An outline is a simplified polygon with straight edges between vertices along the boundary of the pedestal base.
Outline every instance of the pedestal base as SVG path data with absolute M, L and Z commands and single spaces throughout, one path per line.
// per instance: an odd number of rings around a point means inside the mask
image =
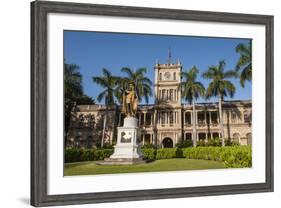
M 145 162 L 142 158 L 142 154 L 140 150 L 140 147 L 138 143 L 139 133 L 139 128 L 137 127 L 138 121 L 139 120 L 133 117 L 126 117 L 124 120 L 124 126 L 122 127 L 118 127 L 117 143 L 115 147 L 114 148 L 114 153 L 109 157 L 111 158 L 107 158 L 103 161 L 99 162 L 97 162 L 97 164 L 108 165 L 123 165 L 134 164 L 145 163 Z
M 96 162 L 96 164 L 103 165 L 128 165 L 139 164 L 143 164 L 147 162 L 141 158 L 131 158 L 133 159 L 127 158 L 107 158 L 103 161 Z

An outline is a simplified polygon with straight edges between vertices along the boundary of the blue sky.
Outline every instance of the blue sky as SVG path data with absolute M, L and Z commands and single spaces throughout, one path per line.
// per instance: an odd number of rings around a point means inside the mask
M 142 67 L 146 67 L 148 71 L 147 76 L 154 82 L 154 66 L 157 60 L 160 63 L 168 63 L 168 51 L 171 47 L 172 61 L 175 62 L 179 59 L 183 66 L 183 70 L 188 70 L 194 65 L 200 70 L 200 74 L 208 69 L 208 66 L 218 64 L 219 60 L 226 60 L 226 69 L 234 69 L 239 56 L 235 51 L 235 46 L 240 43 L 247 43 L 249 39 L 217 38 L 185 36 L 155 35 L 134 34 L 114 33 L 89 32 L 79 31 L 64 31 L 64 57 L 67 63 L 76 64 L 80 66 L 80 71 L 83 76 L 83 85 L 84 93 L 94 98 L 97 104 L 96 96 L 103 90 L 91 80 L 93 76 L 101 76 L 101 68 L 106 68 L 116 75 L 126 75 L 119 70 L 123 67 L 128 67 L 135 69 Z M 251 99 L 252 95 L 252 82 L 247 82 L 244 89 L 241 87 L 237 78 L 232 80 L 236 87 L 236 91 L 235 95 L 232 99 Z M 199 76 L 198 78 L 207 88 L 209 81 Z M 213 98 L 208 101 L 214 102 L 218 99 Z M 199 99 L 198 102 L 206 102 L 202 99 Z M 153 96 L 149 102 L 153 103 Z M 231 100 L 229 97 L 224 100 Z

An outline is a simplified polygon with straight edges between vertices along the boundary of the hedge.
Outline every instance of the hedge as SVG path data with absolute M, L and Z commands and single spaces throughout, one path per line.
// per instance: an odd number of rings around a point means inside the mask
M 201 147 L 179 148 L 164 148 L 160 149 L 148 148 L 143 148 L 142 151 L 144 158 L 149 161 L 164 159 L 178 158 L 199 159 L 208 160 L 219 161 L 224 163 L 225 167 L 239 168 L 240 167 L 252 167 L 252 153 L 251 146 L 229 146 L 227 147 Z M 113 153 L 114 149 L 98 149 L 95 148 L 91 149 L 65 149 L 65 163 L 73 162 L 84 161 L 89 161 L 102 160 L 108 157 Z
M 194 159 L 199 159 L 210 160 L 219 161 L 224 163 L 225 167 L 239 168 L 240 167 L 251 167 L 252 165 L 252 150 L 250 146 L 234 146 L 230 147 L 203 147 L 187 148 L 183 149 L 183 155 L 185 158 Z
M 143 154 L 144 159 L 149 160 L 147 161 L 151 161 L 155 160 L 156 156 L 156 149 L 152 148 L 145 148 L 141 149 L 141 151 Z
M 103 160 L 103 159 L 108 157 L 112 154 L 114 150 L 112 149 L 95 149 L 97 148 L 89 149 L 77 149 L 73 148 L 71 149 L 66 149 L 65 152 L 65 162 L 68 163 L 73 162 L 88 161 Z

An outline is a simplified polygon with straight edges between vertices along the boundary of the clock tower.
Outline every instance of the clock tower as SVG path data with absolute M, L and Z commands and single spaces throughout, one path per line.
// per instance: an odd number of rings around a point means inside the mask
M 181 105 L 181 89 L 180 91 L 181 76 L 182 66 L 179 61 L 178 63 L 174 64 L 175 63 L 161 64 L 157 63 L 154 68 L 155 70 L 155 80 L 154 84 L 155 102 L 156 105 L 167 104 L 167 105 L 176 107 Z

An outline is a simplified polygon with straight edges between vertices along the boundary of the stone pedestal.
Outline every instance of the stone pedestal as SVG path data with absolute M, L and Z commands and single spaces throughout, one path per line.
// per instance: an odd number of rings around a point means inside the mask
M 114 153 L 108 158 L 101 162 L 98 162 L 98 164 L 119 165 L 135 164 L 139 163 L 143 163 L 145 162 L 142 158 L 142 152 L 141 154 L 138 138 L 140 138 L 140 134 L 138 126 L 138 119 L 137 119 L 133 117 L 126 117 L 124 120 L 124 126 L 122 127 L 118 127 L 117 143 L 115 147 L 114 148 Z

